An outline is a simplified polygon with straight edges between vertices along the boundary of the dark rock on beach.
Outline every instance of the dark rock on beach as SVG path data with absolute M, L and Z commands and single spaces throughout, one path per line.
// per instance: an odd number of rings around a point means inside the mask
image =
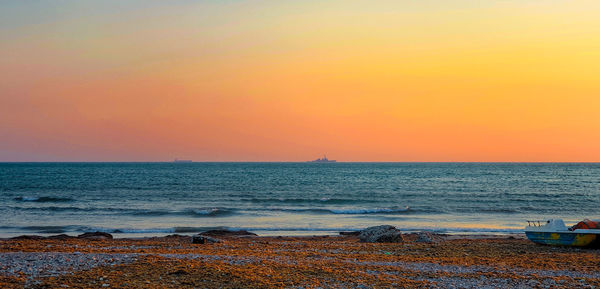
M 359 235 L 360 242 L 373 243 L 399 243 L 404 241 L 401 231 L 390 225 L 381 225 L 367 228 L 361 231 Z
M 45 239 L 45 237 L 37 235 L 21 235 L 16 237 L 10 238 L 12 240 L 40 240 Z
M 58 234 L 60 235 L 55 235 L 49 236 L 45 239 L 56 240 L 65 240 L 75 238 L 74 236 L 70 236 L 66 234 Z
M 100 240 L 113 239 L 113 237 L 111 234 L 103 232 L 97 232 L 99 231 L 95 232 L 87 232 L 83 234 L 77 236 L 77 238 L 84 239 L 96 239 Z
M 439 237 L 432 234 L 428 232 L 419 232 L 421 233 L 417 233 L 417 238 L 415 241 L 415 242 L 422 243 L 435 243 L 439 241 Z
M 211 230 L 203 232 L 192 237 L 192 244 L 200 244 L 217 243 L 222 241 L 213 237 L 238 237 L 257 236 L 257 234 L 243 230 L 237 230 L 239 231 L 232 230 L 220 229 L 218 230 Z
M 338 235 L 347 236 L 357 236 L 362 232 L 358 231 L 343 231 L 338 233 L 340 234 Z
M 222 242 L 218 239 L 207 236 L 204 236 L 200 234 L 197 235 L 194 235 L 192 238 L 192 243 L 195 244 L 204 244 L 217 243 Z
M 172 272 L 167 273 L 167 275 L 189 275 L 190 273 L 184 270 L 180 269 Z
M 11 238 L 9 239 L 16 240 L 65 240 L 75 238 L 74 236 L 70 236 L 65 234 L 61 234 L 57 235 L 53 235 L 45 237 L 46 236 L 32 235 L 23 235 Z
M 188 238 L 191 236 L 176 234 L 169 234 L 171 235 L 167 235 L 163 238 Z

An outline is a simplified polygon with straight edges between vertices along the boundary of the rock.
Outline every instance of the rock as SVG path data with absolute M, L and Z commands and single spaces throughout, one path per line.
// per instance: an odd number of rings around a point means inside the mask
M 77 238 L 84 239 L 95 239 L 100 240 L 113 239 L 113 237 L 111 234 L 103 232 L 97 232 L 99 231 L 95 232 L 87 232 L 83 234 L 77 236 Z
M 257 234 L 243 230 L 236 231 L 230 230 L 225 230 L 211 230 L 200 233 L 201 235 L 210 236 L 217 236 L 221 237 L 232 236 L 257 236 Z
M 340 234 L 338 235 L 349 236 L 357 236 L 362 232 L 358 231 L 343 231 L 338 233 Z
M 206 236 L 204 236 L 200 234 L 197 235 L 194 235 L 192 238 L 192 243 L 195 244 L 204 244 L 217 243 L 222 242 L 218 239 Z
M 58 234 L 60 235 L 55 235 L 49 236 L 45 239 L 56 240 L 64 240 L 68 239 L 75 238 L 74 236 L 70 236 L 65 234 Z
M 186 271 L 181 269 L 178 270 L 173 272 L 166 273 L 169 275 L 186 275 L 190 274 Z
M 183 241 L 187 242 L 191 240 L 192 236 L 188 235 L 171 234 L 163 237 L 161 238 L 172 239 L 180 239 L 178 240 Z
M 9 239 L 16 240 L 47 240 L 45 239 L 54 240 L 64 240 L 72 238 L 76 238 L 75 237 L 64 234 L 61 234 L 57 235 L 52 235 L 47 237 L 36 235 L 23 235 L 11 238 Z
M 45 237 L 37 235 L 21 235 L 16 237 L 10 238 L 12 240 L 40 240 L 45 239 Z
M 404 242 L 401 231 L 390 225 L 381 225 L 367 228 L 361 231 L 359 235 L 360 242 L 373 243 L 397 243 Z
M 427 232 L 419 232 L 421 233 L 417 233 L 417 238 L 415 241 L 415 242 L 424 243 L 432 243 L 436 242 L 431 233 Z

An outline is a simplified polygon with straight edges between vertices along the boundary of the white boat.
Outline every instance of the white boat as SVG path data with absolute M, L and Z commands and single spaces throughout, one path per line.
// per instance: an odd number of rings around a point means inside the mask
M 529 225 L 525 227 L 525 233 L 528 239 L 536 243 L 548 245 L 574 246 L 581 247 L 586 247 L 591 246 L 596 247 L 600 245 L 600 221 L 584 220 L 571 227 L 566 226 L 562 219 L 551 219 L 545 222 L 541 221 L 528 221 Z

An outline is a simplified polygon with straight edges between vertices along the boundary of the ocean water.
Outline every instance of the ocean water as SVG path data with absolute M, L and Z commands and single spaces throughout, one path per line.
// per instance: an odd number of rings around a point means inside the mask
M 426 230 L 445 233 L 521 233 L 528 220 L 544 220 L 550 218 L 562 218 L 569 224 L 585 218 L 600 219 L 600 164 L 562 163 L 280 163 L 2 163 L 0 167 L 0 238 L 26 234 L 77 234 L 87 231 L 105 231 L 120 237 L 156 236 L 176 233 L 187 234 L 215 228 L 247 229 L 262 235 L 305 235 L 334 234 L 342 230 L 358 230 L 372 225 L 389 224 L 408 231 Z

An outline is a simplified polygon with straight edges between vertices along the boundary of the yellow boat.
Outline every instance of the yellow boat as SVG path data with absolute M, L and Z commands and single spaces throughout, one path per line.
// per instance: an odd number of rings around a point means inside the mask
M 585 220 L 570 228 L 566 226 L 562 219 L 552 219 L 545 222 L 539 221 L 528 221 L 529 225 L 525 229 L 525 233 L 528 239 L 536 243 L 547 245 L 572 246 L 583 247 L 600 247 L 600 228 L 590 228 L 587 226 L 577 226 L 582 223 L 589 222 L 596 224 L 600 224 L 600 222 Z

